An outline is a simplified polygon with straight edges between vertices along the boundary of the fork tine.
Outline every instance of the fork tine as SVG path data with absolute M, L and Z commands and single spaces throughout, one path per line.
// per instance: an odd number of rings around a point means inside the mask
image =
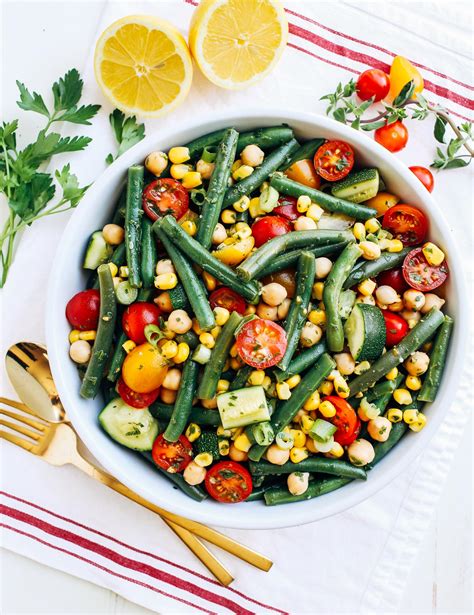
M 0 438 L 7 440 L 13 444 L 18 446 L 36 455 L 36 445 L 23 439 L 18 437 L 12 433 L 0 430 Z
M 32 419 L 27 416 L 22 415 L 5 409 L 0 406 L 0 414 L 16 420 L 29 426 L 41 432 L 45 430 L 47 426 L 43 423 L 41 423 Z
M 33 440 L 37 441 L 41 438 L 42 434 L 37 433 L 25 428 L 20 424 L 14 423 L 6 420 L 0 419 L 0 425 L 1 425 L 28 437 Z
M 6 398 L 0 396 L 0 403 L 13 407 L 38 418 L 42 418 L 30 408 L 26 405 L 18 401 Z

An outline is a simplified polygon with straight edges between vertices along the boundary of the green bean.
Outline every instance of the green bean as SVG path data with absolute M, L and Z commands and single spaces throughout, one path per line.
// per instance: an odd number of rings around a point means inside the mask
M 189 358 L 185 364 L 182 373 L 181 379 L 172 414 L 166 429 L 163 435 L 166 440 L 174 443 L 184 431 L 188 422 L 191 413 L 193 400 L 197 388 L 200 366 Z
M 215 325 L 215 319 L 203 286 L 199 278 L 192 265 L 182 252 L 177 248 L 163 231 L 158 227 L 154 226 L 153 229 L 164 246 L 173 263 L 179 278 L 185 290 L 187 296 L 197 320 L 200 328 L 205 331 L 212 329 Z
M 234 333 L 237 327 L 241 322 L 243 317 L 235 311 L 231 313 L 229 318 L 223 327 L 217 339 L 211 354 L 210 360 L 206 363 L 200 384 L 198 389 L 197 396 L 200 399 L 212 399 L 216 394 L 218 381 L 220 378 L 224 365 L 234 341 Z
M 366 480 L 367 476 L 364 468 L 357 467 L 347 462 L 339 460 L 313 456 L 296 463 L 288 462 L 279 466 L 265 461 L 255 462 L 249 461 L 249 467 L 250 471 L 253 476 L 266 475 L 274 475 L 289 474 L 293 472 L 303 472 L 329 474 L 343 477 Z
M 263 182 L 267 180 L 269 176 L 281 166 L 285 165 L 290 156 L 295 152 L 299 145 L 295 139 L 292 139 L 267 155 L 259 167 L 255 168 L 252 174 L 227 189 L 223 202 L 223 207 L 227 207 L 239 200 L 242 196 L 251 194 L 255 190 L 260 187 Z
M 155 464 L 151 452 L 142 452 L 141 455 L 149 462 L 165 477 L 188 496 L 194 500 L 200 502 L 207 498 L 207 493 L 198 485 L 194 486 L 187 483 L 184 479 L 182 473 L 172 473 L 168 472 L 156 464 Z
M 237 144 L 238 134 L 233 128 L 229 128 L 225 133 L 224 137 L 219 145 L 214 170 L 212 174 L 202 208 L 196 239 L 204 247 L 209 250 L 212 242 L 212 236 L 219 219 L 225 192 L 231 175 L 231 168 L 235 158 Z
M 434 332 L 440 327 L 444 320 L 443 312 L 433 307 L 429 313 L 425 315 L 423 319 L 402 339 L 400 343 L 389 350 L 376 361 L 372 365 L 368 370 L 353 380 L 350 384 L 350 397 L 360 392 L 364 392 L 372 386 L 392 369 L 399 366 L 409 355 L 419 349 Z
M 100 290 L 100 312 L 96 338 L 93 346 L 90 360 L 83 380 L 81 386 L 80 393 L 81 397 L 88 399 L 93 399 L 97 394 L 104 374 L 104 370 L 110 354 L 113 338 L 117 312 L 116 300 L 112 275 L 108 264 L 103 264 L 98 267 L 98 271 Z
M 200 407 L 192 407 L 188 420 L 189 423 L 195 423 L 202 426 L 206 426 L 217 427 L 221 425 L 220 416 L 218 410 L 211 410 Z M 148 408 L 153 416 L 160 421 L 168 422 L 171 418 L 174 407 L 169 405 L 158 402 L 155 402 Z
M 344 345 L 344 332 L 341 318 L 339 314 L 339 300 L 343 284 L 351 269 L 362 252 L 360 248 L 353 242 L 345 248 L 333 265 L 329 274 L 324 284 L 323 296 L 323 300 L 326 311 L 326 336 L 329 349 L 333 352 L 342 352 Z
M 245 387 L 247 382 L 248 378 L 253 370 L 251 366 L 247 365 L 243 365 L 238 371 L 234 379 L 230 383 L 229 389 L 230 391 L 239 389 Z
M 307 491 L 301 495 L 294 495 L 290 494 L 286 486 L 282 487 L 275 486 L 270 488 L 264 492 L 264 497 L 266 505 L 275 505 L 291 503 L 307 500 L 320 496 L 340 488 L 352 481 L 350 478 L 331 478 L 329 479 L 323 479 L 310 482 Z
M 291 157 L 287 164 L 280 168 L 281 171 L 285 171 L 295 163 L 301 160 L 309 159 L 313 159 L 315 153 L 319 148 L 326 140 L 322 138 L 315 138 L 304 143 L 299 147 Z
M 140 221 L 143 214 L 142 203 L 142 199 L 144 168 L 141 164 L 129 168 L 128 175 L 126 204 L 125 227 L 126 258 L 129 271 L 129 275 L 128 279 L 131 286 L 139 289 L 142 285 L 140 273 L 141 239 L 141 226 Z
M 154 288 L 154 280 L 157 257 L 157 250 L 156 241 L 151 229 L 152 229 L 152 223 L 150 219 L 146 217 L 143 217 L 141 225 L 142 240 L 141 261 L 141 276 L 144 288 Z
M 417 399 L 426 402 L 432 402 L 435 400 L 440 384 L 443 371 L 445 366 L 447 353 L 454 323 L 451 317 L 446 315 L 437 335 L 430 356 L 430 361 L 428 369 L 424 377 L 423 384 Z
M 323 230 L 305 230 L 301 231 L 297 231 L 274 237 L 266 242 L 248 257 L 238 266 L 236 270 L 239 276 L 245 280 L 255 279 L 260 277 L 262 271 L 267 271 L 268 266 L 284 252 L 288 250 L 306 248 L 310 246 L 315 247 L 320 247 L 343 242 L 354 242 L 354 237 L 351 232 L 347 231 Z
M 286 320 L 285 319 L 284 327 L 286 331 L 287 343 L 285 354 L 278 364 L 279 368 L 284 371 L 288 368 L 299 342 L 302 329 L 306 320 L 315 274 L 315 259 L 314 255 L 308 252 L 302 252 L 298 260 L 295 294 L 291 302 Z
M 396 380 L 386 380 L 379 383 L 367 391 L 365 397 L 368 402 L 372 402 L 389 394 L 391 395 L 397 387 Z
M 301 252 L 301 249 L 295 249 L 284 253 L 268 262 L 267 266 L 259 272 L 258 277 L 260 279 L 273 273 L 294 266 L 298 259 Z M 315 247 L 317 248 L 306 247 L 305 250 L 313 254 L 316 258 L 341 251 L 347 245 L 348 241 L 341 241 L 341 242 Z
M 312 365 L 327 351 L 327 346 L 325 340 L 322 340 L 321 342 L 303 350 L 295 357 L 291 360 L 286 370 L 283 371 L 277 368 L 274 370 L 274 374 L 278 382 L 281 382 L 287 379 L 293 375 L 299 374 Z
M 349 216 L 358 220 L 364 221 L 377 215 L 376 210 L 369 207 L 341 199 L 291 180 L 287 178 L 281 173 L 274 173 L 271 178 L 270 185 L 276 189 L 281 194 L 292 196 L 297 198 L 303 195 L 309 196 L 312 202 L 316 203 L 329 212 L 340 213 Z
M 381 383 L 381 385 L 376 385 L 371 389 L 369 389 L 369 393 L 378 387 L 380 387 L 377 391 L 381 391 L 383 385 L 385 392 L 379 395 L 372 400 L 369 399 L 369 395 L 366 395 L 367 399 L 375 406 L 379 409 L 381 415 L 383 414 L 386 408 L 393 396 L 393 392 L 398 388 L 399 388 L 404 378 L 403 374 L 398 374 L 394 380 Z M 385 386 L 386 382 L 391 384 L 391 388 Z
M 203 269 L 215 277 L 224 284 L 230 287 L 248 301 L 253 303 L 258 302 L 259 296 L 259 284 L 256 282 L 243 282 L 231 268 L 218 260 L 194 239 L 187 234 L 170 214 L 156 221 L 153 227 L 154 231 L 161 229 L 167 236 L 178 248 L 186 253 L 187 257 L 197 264 Z
M 343 289 L 348 289 L 358 284 L 366 279 L 375 277 L 384 271 L 399 267 L 403 262 L 405 257 L 412 248 L 408 247 L 409 248 L 403 248 L 400 252 L 392 253 L 384 251 L 379 258 L 373 261 L 364 261 L 355 265 L 343 285 Z
M 191 328 L 187 333 L 181 334 L 176 335 L 175 340 L 178 344 L 181 343 L 186 343 L 191 349 L 195 349 L 199 343 L 199 338 L 195 332 Z

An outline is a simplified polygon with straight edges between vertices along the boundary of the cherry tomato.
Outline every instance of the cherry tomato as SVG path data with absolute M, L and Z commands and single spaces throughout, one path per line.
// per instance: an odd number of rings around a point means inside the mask
M 386 285 L 391 286 L 398 294 L 402 294 L 408 287 L 405 281 L 401 267 L 400 269 L 394 269 L 382 272 L 376 279 L 378 286 Z
M 177 473 L 182 472 L 192 459 L 192 447 L 188 439 L 182 434 L 176 442 L 169 442 L 165 440 L 163 434 L 159 434 L 155 440 L 152 449 L 152 457 L 155 464 L 169 473 Z
M 236 311 L 240 314 L 244 314 L 247 305 L 244 299 L 233 290 L 227 287 L 222 286 L 212 292 L 209 298 L 209 302 L 212 309 L 218 306 L 225 308 L 230 312 Z
M 294 221 L 301 215 L 297 209 L 297 200 L 295 197 L 287 196 L 282 195 L 278 201 L 279 205 L 273 209 L 273 214 L 280 216 L 290 221 Z
M 140 393 L 150 393 L 161 386 L 168 370 L 168 363 L 161 353 L 159 349 L 148 343 L 144 343 L 135 347 L 125 358 L 122 368 L 122 377 L 126 385 L 135 392 Z
M 285 175 L 290 179 L 297 182 L 315 189 L 319 189 L 320 185 L 320 179 L 316 172 L 313 162 L 309 159 L 304 159 L 294 163 L 285 171 Z
M 152 221 L 168 214 L 172 214 L 177 219 L 181 218 L 189 209 L 189 197 L 187 189 L 183 187 L 179 181 L 171 178 L 159 178 L 147 185 L 143 193 L 143 208 L 145 212 Z
M 149 393 L 138 393 L 129 388 L 125 383 L 122 377 L 120 377 L 117 387 L 117 391 L 125 403 L 134 408 L 139 409 L 146 408 L 156 401 L 159 394 L 160 389 L 158 388 Z
M 328 181 L 336 181 L 346 177 L 353 167 L 354 163 L 354 153 L 350 145 L 342 141 L 328 141 L 319 147 L 314 156 L 314 166 L 317 173 L 324 179 Z
M 264 244 L 267 241 L 277 236 L 286 234 L 292 231 L 292 227 L 289 221 L 285 218 L 278 216 L 265 216 L 256 221 L 252 226 L 252 234 L 255 240 L 255 245 L 257 248 Z
M 246 499 L 252 492 L 253 487 L 251 475 L 245 467 L 238 463 L 233 461 L 221 461 L 210 468 L 207 472 L 205 479 L 205 487 L 211 497 L 222 503 L 237 503 Z
M 276 365 L 282 358 L 286 350 L 287 344 L 286 332 L 281 326 L 269 320 L 257 318 L 246 323 L 241 329 L 236 338 L 237 351 L 242 360 L 247 364 L 258 369 L 264 369 Z
M 429 264 L 424 255 L 421 246 L 409 252 L 405 258 L 403 265 L 403 274 L 406 281 L 409 286 L 415 289 L 423 292 L 427 292 L 437 288 L 445 282 L 449 272 L 446 260 L 442 262 L 439 266 Z
M 264 277 L 261 281 L 263 285 L 271 283 L 277 283 L 281 285 L 286 289 L 288 297 L 290 298 L 294 297 L 296 285 L 295 276 L 295 271 L 290 268 L 287 269 L 283 269 L 277 272 L 275 272 Z
M 146 302 L 137 302 L 128 306 L 123 314 L 122 321 L 123 330 L 131 340 L 137 344 L 141 344 L 145 343 L 146 339 L 144 332 L 145 326 L 149 324 L 158 324 L 161 311 L 155 304 Z
M 351 444 L 357 437 L 359 433 L 361 425 L 360 421 L 355 411 L 347 401 L 337 396 L 328 396 L 323 399 L 332 403 L 336 409 L 336 414 L 333 418 L 326 419 L 338 428 L 334 435 L 334 440 L 343 446 Z
M 386 346 L 391 347 L 397 344 L 405 337 L 409 330 L 408 324 L 402 317 L 395 313 L 385 310 L 381 310 L 385 321 L 386 333 Z
M 100 294 L 98 289 L 90 289 L 79 292 L 70 299 L 66 307 L 66 317 L 71 326 L 80 330 L 94 330 L 97 328 L 100 308 Z
M 390 90 L 390 80 L 388 75 L 380 69 L 370 69 L 361 73 L 357 81 L 356 89 L 358 97 L 364 101 L 374 98 L 373 102 L 377 102 L 385 98 Z
M 401 150 L 406 146 L 408 139 L 408 131 L 404 124 L 398 120 L 390 124 L 387 124 L 375 130 L 374 137 L 376 141 L 388 150 L 392 152 L 397 152 Z
M 422 211 L 412 206 L 405 204 L 397 204 L 389 209 L 384 215 L 383 220 L 383 227 L 389 231 L 406 246 L 415 245 L 421 243 L 424 239 L 428 231 L 428 219 Z
M 408 168 L 415 174 L 415 175 L 430 193 L 434 190 L 434 179 L 433 175 L 430 170 L 424 167 L 420 166 L 412 166 Z

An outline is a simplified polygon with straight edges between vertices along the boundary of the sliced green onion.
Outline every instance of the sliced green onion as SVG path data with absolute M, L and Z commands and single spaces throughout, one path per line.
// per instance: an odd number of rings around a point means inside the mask
M 284 450 L 288 450 L 292 448 L 294 444 L 294 438 L 292 434 L 287 432 L 282 432 L 277 433 L 275 440 L 276 443 L 279 448 Z
M 271 212 L 278 204 L 279 195 L 278 191 L 274 188 L 268 184 L 261 193 L 259 198 L 261 211 L 262 210 L 267 213 Z
M 271 425 L 269 421 L 265 421 L 260 423 L 249 426 L 246 429 L 246 434 L 249 439 L 254 443 L 259 445 L 266 446 L 270 445 L 273 441 L 274 437 L 274 432 Z
M 317 451 L 323 453 L 327 453 L 333 448 L 334 444 L 334 438 L 332 437 L 325 443 L 323 443 L 316 440 L 314 440 L 314 446 Z
M 138 289 L 131 286 L 128 280 L 124 280 L 118 284 L 115 290 L 116 297 L 118 302 L 123 305 L 129 305 L 136 301 L 138 294 Z
M 322 419 L 316 419 L 310 430 L 308 435 L 316 441 L 324 444 L 328 442 L 336 431 L 338 428 L 331 423 Z
M 153 324 L 150 324 L 145 326 L 144 330 L 144 334 L 146 339 L 149 343 L 155 347 L 157 347 L 158 342 L 166 336 L 164 334 L 158 326 Z
M 217 156 L 217 147 L 215 146 L 206 146 L 203 151 L 201 157 L 201 159 L 205 162 L 209 163 L 213 163 L 215 160 Z
M 204 204 L 206 197 L 207 191 L 203 188 L 196 189 L 198 188 L 191 190 L 190 195 L 190 197 L 192 201 L 196 206 L 200 207 Z
M 196 348 L 192 356 L 192 360 L 193 360 L 203 365 L 207 363 L 211 357 L 211 350 L 202 344 L 199 344 Z

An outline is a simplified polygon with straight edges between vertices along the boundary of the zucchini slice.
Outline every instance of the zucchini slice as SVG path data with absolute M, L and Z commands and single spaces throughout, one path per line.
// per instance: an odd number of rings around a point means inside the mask
M 331 193 L 335 197 L 347 200 L 356 203 L 360 203 L 376 196 L 379 190 L 379 174 L 377 169 L 372 168 L 370 169 L 364 169 L 351 173 L 341 180 L 337 182 L 332 186 Z
M 113 247 L 107 244 L 103 236 L 102 231 L 96 231 L 91 236 L 86 251 L 83 264 L 83 268 L 93 270 L 95 270 L 102 264 L 109 261 L 113 253 Z
M 350 315 L 345 324 L 345 333 L 350 351 L 353 357 L 357 361 L 374 361 L 382 354 L 386 341 L 386 332 L 385 321 L 382 312 L 378 307 L 366 304 L 360 303 L 355 305 Z
M 157 436 L 159 431 L 158 423 L 148 410 L 148 408 L 136 409 L 129 406 L 120 398 L 115 398 L 99 414 L 99 423 L 106 433 L 114 440 L 120 444 L 128 448 L 139 451 L 150 451 Z

